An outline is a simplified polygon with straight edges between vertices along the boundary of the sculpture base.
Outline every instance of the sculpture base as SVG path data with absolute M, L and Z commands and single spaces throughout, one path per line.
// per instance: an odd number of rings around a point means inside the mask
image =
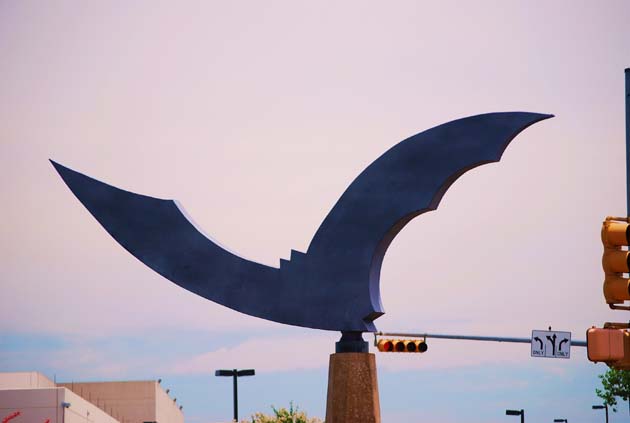
M 330 355 L 326 415 L 325 423 L 381 423 L 375 356 L 371 353 L 336 353 Z

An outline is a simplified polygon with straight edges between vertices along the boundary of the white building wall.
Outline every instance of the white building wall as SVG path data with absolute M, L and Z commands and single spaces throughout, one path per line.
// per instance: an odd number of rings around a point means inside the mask
M 142 423 L 146 422 L 169 423 L 184 423 L 184 416 L 177 403 L 168 395 L 157 381 L 84 382 L 78 383 L 64 383 L 56 384 L 39 372 L 17 372 L 13 373 L 0 373 L 0 421 L 15 411 L 20 411 L 21 415 L 11 420 L 11 423 L 45 423 L 49 419 L 49 423 Z M 71 404 L 66 408 L 61 406 L 63 402 Z
M 103 410 L 114 416 L 118 416 L 120 420 L 126 423 L 135 423 L 152 422 L 156 421 L 155 392 L 154 385 L 158 382 L 152 381 L 122 381 L 120 382 L 98 382 L 60 383 L 59 386 L 64 386 L 83 398 L 96 405 Z
M 0 373 L 0 390 L 7 389 L 18 389 L 41 388 L 55 388 L 55 383 L 39 372 L 12 372 L 10 373 Z
M 65 388 L 58 388 L 63 389 L 64 397 L 64 402 L 72 404 L 67 408 L 65 410 L 65 421 L 62 423 L 126 423 L 120 418 L 115 418 L 119 416 L 110 416 L 101 409 Z
M 182 412 L 179 408 L 179 404 L 173 401 L 157 381 L 149 381 L 88 382 L 72 383 L 60 383 L 59 386 L 64 386 L 83 398 L 97 405 L 124 423 L 141 423 L 146 422 L 169 423 L 184 423 L 184 417 Z
M 95 406 L 64 388 L 37 388 L 33 389 L 14 389 L 0 390 L 0 420 L 19 410 L 20 415 L 9 422 L 12 423 L 59 423 L 121 423 Z M 63 403 L 70 403 L 69 407 L 62 406 Z
M 40 388 L 36 389 L 26 389 L 4 390 L 0 391 L 0 420 L 16 412 L 22 413 L 10 421 L 12 423 L 45 423 L 47 419 L 51 419 L 49 423 L 62 423 L 62 408 L 57 406 L 63 400 L 59 396 L 59 391 L 55 388 Z
M 159 384 L 155 383 L 155 390 L 156 422 L 159 423 L 184 423 L 184 417 L 183 413 L 179 408 L 179 404 L 172 400 Z

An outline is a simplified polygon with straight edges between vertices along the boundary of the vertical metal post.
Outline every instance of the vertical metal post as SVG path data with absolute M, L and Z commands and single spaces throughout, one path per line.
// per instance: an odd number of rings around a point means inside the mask
M 233 377 L 233 394 L 234 420 L 232 421 L 238 422 L 238 377 L 245 376 L 255 376 L 255 369 L 243 369 L 239 371 L 238 369 L 234 369 L 230 370 L 223 369 L 215 371 L 215 376 L 223 376 L 227 377 L 229 376 Z
M 605 409 L 606 423 L 608 423 L 609 422 L 608 417 L 608 406 L 609 405 L 605 404 Z M 626 76 L 628 73 L 626 69 L 626 71 Z
M 234 421 L 238 423 L 238 401 L 237 386 L 238 374 L 237 369 L 233 369 L 233 385 L 234 407 Z
M 627 194 L 627 216 L 630 217 L 630 68 L 625 68 L 625 112 L 626 134 L 626 168 L 627 184 L 626 188 Z
M 524 423 L 525 419 L 524 421 L 524 409 L 521 409 L 521 423 Z

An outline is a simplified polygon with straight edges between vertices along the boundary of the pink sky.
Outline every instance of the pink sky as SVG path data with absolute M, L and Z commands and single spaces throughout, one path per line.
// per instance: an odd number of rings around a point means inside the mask
M 240 333 L 254 343 L 270 333 L 304 338 L 318 352 L 304 366 L 322 366 L 337 334 L 296 329 L 244 316 L 186 292 L 146 268 L 113 241 L 71 194 L 47 162 L 48 158 L 125 189 L 157 197 L 177 199 L 205 232 L 244 257 L 274 266 L 293 249 L 304 251 L 324 216 L 354 177 L 381 153 L 408 136 L 455 118 L 486 112 L 519 110 L 555 114 L 555 118 L 526 129 L 508 148 L 501 162 L 467 172 L 447 193 L 438 210 L 412 221 L 395 239 L 386 256 L 381 275 L 381 294 L 387 314 L 375 322 L 380 330 L 414 331 L 521 336 L 550 325 L 582 339 L 589 326 L 628 318 L 625 313 L 608 311 L 602 296 L 600 225 L 604 216 L 625 214 L 623 69 L 630 66 L 630 2 L 566 1 L 327 2 L 51 2 L 7 1 L 0 3 L 0 154 L 3 207 L 0 279 L 0 332 L 94 337 L 183 328 L 206 333 Z M 498 347 L 469 346 L 467 354 L 435 353 L 421 365 L 437 368 L 487 363 Z M 182 363 L 222 356 L 218 350 L 163 365 L 186 373 Z M 543 364 L 550 368 L 590 366 L 579 351 L 570 364 Z M 385 366 L 414 369 L 416 364 L 379 356 Z M 290 360 L 269 357 L 269 368 L 291 370 Z M 228 347 L 235 357 L 248 348 L 236 345 Z M 529 361 L 527 348 L 516 348 L 522 358 Z

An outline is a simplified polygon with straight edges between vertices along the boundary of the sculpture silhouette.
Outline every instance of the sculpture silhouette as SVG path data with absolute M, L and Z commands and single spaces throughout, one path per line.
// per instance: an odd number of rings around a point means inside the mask
M 305 253 L 292 250 L 290 260 L 281 260 L 279 269 L 244 259 L 222 248 L 199 231 L 176 202 L 131 193 L 103 183 L 51 161 L 67 185 L 88 210 L 121 245 L 146 265 L 176 284 L 205 298 L 246 314 L 282 323 L 306 327 L 347 332 L 377 331 L 373 321 L 383 314 L 379 288 L 380 269 L 386 250 L 399 231 L 414 217 L 436 208 L 448 188 L 460 175 L 479 165 L 498 161 L 510 141 L 525 128 L 552 115 L 519 112 L 480 114 L 446 123 L 406 139 L 390 149 L 365 169 L 349 186 L 321 224 Z

